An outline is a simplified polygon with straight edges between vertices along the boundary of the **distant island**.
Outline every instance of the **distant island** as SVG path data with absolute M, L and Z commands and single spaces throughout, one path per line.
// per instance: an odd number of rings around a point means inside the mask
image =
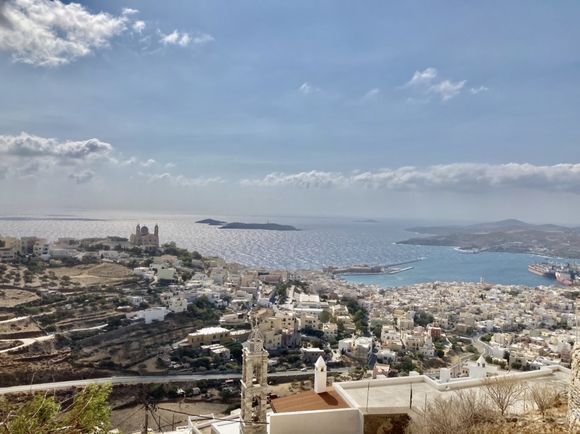
M 283 225 L 272 223 L 258 224 L 260 223 L 251 223 L 231 222 L 233 223 L 228 223 L 220 227 L 220 229 L 258 229 L 262 230 L 283 231 L 299 231 L 296 227 L 289 225 Z
M 357 220 L 354 220 L 355 223 L 380 223 L 376 220 L 372 219 L 361 219 Z
M 549 224 L 539 225 L 529 224 L 519 220 L 510 219 L 502 221 L 463 226 L 446 226 L 414 227 L 406 230 L 425 236 L 411 238 L 397 243 L 402 244 L 436 246 L 453 246 L 467 253 L 476 253 L 488 251 L 495 252 L 524 253 L 556 257 L 575 258 L 580 258 L 580 228 L 573 228 Z
M 219 226 L 219 229 L 233 229 L 256 230 L 286 231 L 299 231 L 296 227 L 289 225 L 283 225 L 272 223 L 267 223 L 263 224 L 257 223 L 228 222 L 212 219 L 205 219 L 195 222 L 201 224 L 205 224 L 213 226 Z
M 221 226 L 225 224 L 227 224 L 227 222 L 213 219 L 204 219 L 202 220 L 196 221 L 196 223 L 201 224 L 205 224 L 213 226 Z

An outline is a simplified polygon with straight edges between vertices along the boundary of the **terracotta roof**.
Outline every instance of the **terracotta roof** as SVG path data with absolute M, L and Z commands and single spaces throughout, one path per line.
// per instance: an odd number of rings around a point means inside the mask
M 284 397 L 273 399 L 271 402 L 271 407 L 275 413 L 281 413 L 305 411 L 338 409 L 350 407 L 336 391 L 332 388 L 328 388 L 326 392 L 318 394 L 313 391 L 307 391 Z

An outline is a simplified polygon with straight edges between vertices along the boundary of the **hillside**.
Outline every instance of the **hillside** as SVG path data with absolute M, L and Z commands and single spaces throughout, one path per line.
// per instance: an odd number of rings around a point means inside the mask
M 452 246 L 467 250 L 537 254 L 547 256 L 573 258 L 580 258 L 580 229 L 549 224 L 539 225 L 530 224 L 517 220 L 510 219 L 501 221 L 464 226 L 438 226 L 409 228 L 408 231 L 425 235 L 398 242 L 402 244 L 440 246 Z

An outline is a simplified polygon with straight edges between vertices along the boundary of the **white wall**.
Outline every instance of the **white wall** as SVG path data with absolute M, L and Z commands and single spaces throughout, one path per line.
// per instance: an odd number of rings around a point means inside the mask
M 363 430 L 363 419 L 358 409 L 340 409 L 338 410 L 297 412 L 272 414 L 270 417 L 270 434 L 362 434 Z

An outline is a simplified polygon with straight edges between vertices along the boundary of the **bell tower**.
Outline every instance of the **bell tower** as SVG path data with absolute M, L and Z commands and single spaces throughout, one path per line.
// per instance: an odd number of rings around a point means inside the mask
M 319 357 L 315 364 L 314 392 L 318 394 L 325 393 L 327 388 L 327 367 L 325 362 L 321 355 Z
M 267 434 L 267 429 L 266 409 L 267 401 L 267 384 L 268 352 L 263 348 L 264 339 L 256 324 L 254 324 L 252 332 L 243 351 L 243 370 L 241 384 L 241 434 Z

